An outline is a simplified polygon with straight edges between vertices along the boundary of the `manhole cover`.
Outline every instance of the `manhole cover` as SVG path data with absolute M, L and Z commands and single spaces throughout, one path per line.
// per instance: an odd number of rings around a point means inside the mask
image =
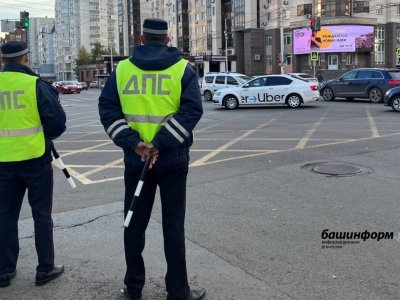
M 357 174 L 361 172 L 361 169 L 357 167 L 349 165 L 339 164 L 335 165 L 329 164 L 325 164 L 327 165 L 318 165 L 313 167 L 312 170 L 315 172 L 328 175 L 334 175 L 338 176 L 342 175 L 353 175 Z
M 301 168 L 311 172 L 325 175 L 330 176 L 339 176 L 337 177 L 344 176 L 342 177 L 362 175 L 374 173 L 372 169 L 358 164 L 343 162 L 316 162 L 314 163 L 306 164 Z

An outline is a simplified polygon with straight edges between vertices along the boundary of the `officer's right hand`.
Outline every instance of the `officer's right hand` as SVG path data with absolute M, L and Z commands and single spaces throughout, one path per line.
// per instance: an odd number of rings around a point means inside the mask
M 160 151 L 151 144 L 148 144 L 143 142 L 139 142 L 135 149 L 135 153 L 139 155 L 140 156 L 142 161 L 145 161 L 150 154 L 151 158 L 149 166 L 149 169 L 151 169 L 153 165 L 154 165 L 158 158 L 159 152 Z

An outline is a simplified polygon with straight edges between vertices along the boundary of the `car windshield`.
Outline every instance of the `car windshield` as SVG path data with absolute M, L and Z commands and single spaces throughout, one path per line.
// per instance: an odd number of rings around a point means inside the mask
M 393 71 L 389 72 L 389 73 L 391 77 L 391 78 L 396 79 L 400 79 L 400 71 Z
M 62 83 L 65 85 L 78 85 L 78 83 L 76 82 L 71 81 L 67 81 Z
M 238 81 L 242 84 L 243 84 L 251 80 L 253 78 L 243 75 L 239 76 L 236 77 Z

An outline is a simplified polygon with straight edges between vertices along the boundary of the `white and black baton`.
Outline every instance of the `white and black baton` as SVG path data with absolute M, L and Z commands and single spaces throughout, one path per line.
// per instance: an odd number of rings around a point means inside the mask
M 148 169 L 151 159 L 151 155 L 149 155 L 146 159 L 142 172 L 140 176 L 139 181 L 134 194 L 129 210 L 125 219 L 124 226 L 127 229 L 129 225 L 139 197 L 142 188 L 144 183 L 144 179 Z
M 52 152 L 54 156 L 54 157 L 58 164 L 65 176 L 71 187 L 74 189 L 76 188 L 76 185 L 69 173 L 64 164 L 62 160 L 56 150 L 54 146 L 54 144 L 52 148 Z

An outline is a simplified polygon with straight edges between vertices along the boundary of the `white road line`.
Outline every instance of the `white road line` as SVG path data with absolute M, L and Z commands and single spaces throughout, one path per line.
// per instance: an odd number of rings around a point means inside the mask
M 109 142 L 101 143 L 101 144 L 90 147 L 85 148 L 76 150 L 69 151 L 66 153 L 60 156 L 64 157 L 72 155 L 78 153 L 84 152 L 84 151 L 93 149 L 103 146 L 108 145 L 112 143 L 110 140 Z

